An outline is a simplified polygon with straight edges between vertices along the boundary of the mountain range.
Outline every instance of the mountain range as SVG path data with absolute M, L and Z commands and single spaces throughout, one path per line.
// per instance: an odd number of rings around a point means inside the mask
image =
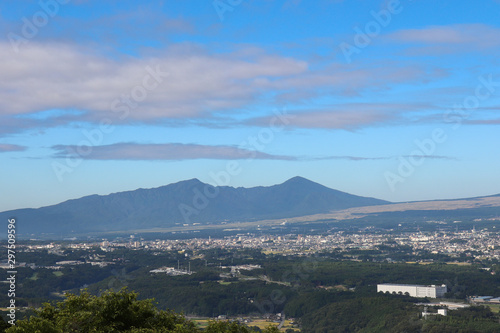
M 196 223 L 214 223 L 244 221 L 256 221 L 266 219 L 278 219 L 325 213 L 349 208 L 389 204 L 389 202 L 373 198 L 357 196 L 329 188 L 301 177 L 294 177 L 281 184 L 267 187 L 262 186 L 250 188 L 222 186 L 214 187 L 194 179 L 183 181 L 152 189 L 141 189 L 104 195 L 91 195 L 36 209 L 19 209 L 0 213 L 0 219 L 16 218 L 18 233 L 33 235 L 47 234 L 63 235 L 144 229 L 163 228 Z

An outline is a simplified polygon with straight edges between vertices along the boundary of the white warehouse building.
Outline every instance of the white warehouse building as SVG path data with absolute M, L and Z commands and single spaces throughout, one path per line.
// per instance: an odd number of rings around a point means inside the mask
M 443 284 L 442 286 L 430 285 L 427 286 L 423 285 L 418 285 L 396 284 L 377 284 L 377 292 L 381 292 L 395 294 L 403 294 L 408 293 L 412 297 L 424 297 L 435 298 L 444 297 L 444 295 L 447 291 L 447 286 Z

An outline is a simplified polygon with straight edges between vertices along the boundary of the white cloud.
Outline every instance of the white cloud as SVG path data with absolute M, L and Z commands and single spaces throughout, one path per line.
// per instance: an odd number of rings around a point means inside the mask
M 411 52 L 424 55 L 463 52 L 474 52 L 488 50 L 500 47 L 500 29 L 498 28 L 483 24 L 454 24 L 456 25 L 435 26 L 431 26 L 419 29 L 407 29 L 398 31 L 387 36 L 388 39 L 399 43 L 406 43 L 417 44 L 411 46 Z
M 199 159 L 221 159 L 225 160 L 248 159 L 294 160 L 296 158 L 285 156 L 268 154 L 261 152 L 240 148 L 234 146 L 220 145 L 215 146 L 194 144 L 182 144 L 178 143 L 156 144 L 120 143 L 89 147 L 82 147 L 82 149 L 91 153 L 79 154 L 79 147 L 72 145 L 58 145 L 51 147 L 56 151 L 54 157 L 64 158 L 70 156 L 77 156 L 85 159 L 98 160 L 176 160 Z
M 75 46 L 63 44 L 37 44 L 33 42 L 25 46 L 19 54 L 14 53 L 8 44 L 0 45 L 0 70 L 2 77 L 0 84 L 0 114 L 5 115 L 27 114 L 50 109 L 75 109 L 87 111 L 87 119 L 99 118 L 101 113 L 110 112 L 113 101 L 134 93 L 134 89 L 148 84 L 150 86 L 157 84 L 147 68 L 151 68 L 163 74 L 157 87 L 147 91 L 147 96 L 143 101 L 131 99 L 137 106 L 128 114 L 131 120 L 143 120 L 163 118 L 185 118 L 205 116 L 210 113 L 241 107 L 254 98 L 260 91 L 259 80 L 266 79 L 270 80 L 289 75 L 299 74 L 307 70 L 307 63 L 284 57 L 263 55 L 253 59 L 245 60 L 223 55 L 211 55 L 201 52 L 173 52 L 142 59 L 137 59 L 132 57 L 112 60 Z
M 427 108 L 428 106 L 424 104 L 396 104 L 356 103 L 351 104 L 345 104 L 333 105 L 327 108 L 319 109 L 303 110 L 295 112 L 290 112 L 289 127 L 317 129 L 336 129 L 355 130 L 362 127 L 392 124 L 398 124 L 406 120 L 401 116 L 406 113 L 418 112 Z M 263 125 L 269 123 L 271 118 L 267 117 L 262 117 L 253 119 L 246 122 L 251 125 Z
M 303 96 L 307 99 L 322 96 L 358 95 L 367 90 L 385 90 L 398 83 L 421 82 L 440 75 L 417 66 L 360 67 L 334 63 L 324 68 L 311 69 L 306 61 L 267 53 L 252 47 L 222 54 L 213 54 L 194 44 L 177 44 L 142 59 L 124 55 L 120 58 L 109 58 L 95 52 L 87 47 L 58 43 L 43 44 L 31 41 L 17 55 L 7 43 L 0 44 L 0 70 L 2 77 L 0 84 L 0 119 L 15 126 L 0 126 L 0 135 L 32 128 L 46 128 L 78 121 L 89 122 L 98 122 L 104 118 L 112 118 L 114 124 L 167 121 L 178 124 L 182 120 L 195 121 L 200 119 L 229 118 L 236 112 L 258 103 L 297 102 L 297 96 Z M 53 109 L 72 111 L 70 115 L 22 123 L 16 118 L 20 115 L 30 115 Z M 324 120 L 333 129 L 335 122 L 348 127 L 351 120 L 355 126 L 360 124 L 357 114 L 346 115 L 339 120 Z M 368 123 L 373 115 L 365 114 Z M 306 118 L 301 122 L 309 126 Z
M 0 142 L 0 153 L 8 152 L 23 151 L 27 149 L 26 147 L 18 145 L 12 144 L 1 144 Z

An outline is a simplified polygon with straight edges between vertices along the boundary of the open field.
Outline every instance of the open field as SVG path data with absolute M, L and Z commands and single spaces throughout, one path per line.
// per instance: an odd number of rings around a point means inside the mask
M 500 304 L 486 304 L 486 306 L 488 306 L 494 314 L 495 313 L 499 313 L 500 311 Z
M 277 326 L 280 324 L 275 322 L 264 319 L 258 319 L 243 317 L 244 320 L 249 320 L 249 322 L 244 324 L 250 327 L 256 326 L 260 328 L 260 329 L 264 329 L 269 326 Z M 209 320 L 208 318 L 195 318 L 197 319 L 192 319 L 200 328 L 204 328 L 207 327 Z M 285 320 L 285 324 L 284 325 L 280 330 L 280 331 L 284 332 L 288 329 L 293 329 L 297 332 L 301 331 L 297 328 L 293 328 L 292 321 L 288 320 Z

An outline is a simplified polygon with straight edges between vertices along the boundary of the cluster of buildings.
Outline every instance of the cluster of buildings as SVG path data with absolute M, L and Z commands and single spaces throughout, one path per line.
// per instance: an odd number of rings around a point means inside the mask
M 437 254 L 446 254 L 452 257 L 458 257 L 463 254 L 480 259 L 500 259 L 500 236 L 496 233 L 490 232 L 485 230 L 479 231 L 473 230 L 450 232 L 435 232 L 403 234 L 393 238 L 398 244 L 411 246 L 414 252 L 425 251 Z
M 447 287 L 445 284 L 441 285 L 423 285 L 395 284 L 385 283 L 377 285 L 377 292 L 406 295 L 418 298 L 443 298 L 447 292 Z M 436 315 L 447 316 L 449 310 L 454 310 L 469 307 L 471 304 L 460 303 L 445 301 L 429 303 L 417 303 L 416 305 L 424 306 L 424 310 L 422 313 L 422 318 L 426 319 Z M 487 302 L 493 297 L 487 296 L 476 296 L 468 299 L 469 303 L 474 303 Z M 428 311 L 429 308 L 437 308 L 437 311 Z M 500 303 L 500 298 L 498 298 L 494 301 Z
M 486 296 L 472 296 L 467 298 L 470 303 L 477 304 L 482 304 L 480 303 L 487 304 L 500 304 L 500 297 Z
M 395 232 L 385 233 L 368 229 L 356 233 L 340 231 L 323 235 L 265 235 L 243 234 L 214 239 L 210 238 L 206 239 L 197 238 L 178 240 L 153 240 L 149 241 L 135 238 L 134 234 L 127 238 L 120 238 L 112 241 L 104 240 L 92 242 L 81 242 L 75 241 L 60 243 L 38 244 L 19 244 L 19 248 L 24 251 L 31 252 L 46 250 L 51 254 L 63 255 L 65 249 L 88 250 L 97 248 L 107 252 L 120 248 L 137 249 L 142 249 L 154 251 L 184 251 L 189 250 L 196 251 L 216 248 L 225 249 L 260 249 L 266 253 L 296 254 L 300 255 L 318 252 L 335 250 L 341 252 L 349 252 L 353 250 L 378 250 L 382 248 L 386 251 L 392 247 L 398 247 L 403 246 L 411 249 L 409 254 L 416 255 L 428 253 L 443 254 L 453 257 L 467 257 L 479 259 L 500 259 L 500 235 L 492 232 L 474 230 L 455 232 Z
M 171 267 L 160 267 L 162 268 L 155 269 L 148 271 L 151 273 L 158 273 L 165 274 L 171 276 L 190 275 L 194 273 L 190 270 L 191 269 L 187 270 Z

